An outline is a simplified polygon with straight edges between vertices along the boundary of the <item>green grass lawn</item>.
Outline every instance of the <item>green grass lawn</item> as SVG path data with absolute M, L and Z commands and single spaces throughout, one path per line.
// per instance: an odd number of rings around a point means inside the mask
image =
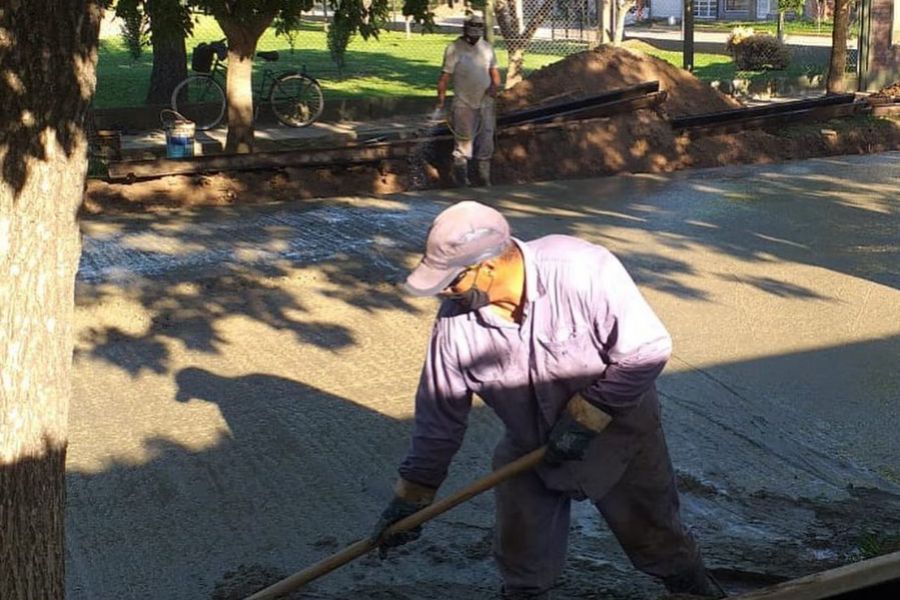
M 383 31 L 378 39 L 363 40 L 360 36 L 351 41 L 346 54 L 343 75 L 338 70 L 327 49 L 325 34 L 320 25 L 312 24 L 301 30 L 293 52 L 286 39 L 276 36 L 271 28 L 258 43 L 258 50 L 278 50 L 280 59 L 271 67 L 276 70 L 305 68 L 307 72 L 319 79 L 329 97 L 402 96 L 427 96 L 434 95 L 445 46 L 457 36 L 449 34 L 413 34 L 408 40 L 403 32 Z M 148 88 L 152 59 L 149 49 L 137 60 L 133 60 L 119 37 L 101 40 L 98 67 L 98 83 L 94 104 L 99 108 L 142 105 Z M 189 50 L 201 42 L 222 39 L 222 35 L 215 23 L 202 22 L 194 30 L 201 33 L 187 40 Z M 532 53 L 526 57 L 526 70 L 532 70 L 559 60 L 559 55 Z M 508 61 L 505 49 L 497 47 L 498 60 L 504 67 Z M 258 81 L 263 61 L 256 61 L 254 81 Z
M 791 64 L 786 70 L 754 71 L 738 71 L 730 55 L 722 54 L 694 53 L 694 75 L 703 81 L 732 80 L 738 78 L 745 78 L 754 81 L 784 77 L 792 78 L 824 73 L 825 66 L 811 66 L 800 64 Z M 681 67 L 683 63 L 683 56 L 681 51 L 667 51 L 654 48 L 648 44 L 640 42 L 627 42 L 630 46 L 662 59 L 674 65 Z
M 408 40 L 403 32 L 384 31 L 378 40 L 357 38 L 352 41 L 346 54 L 343 74 L 339 73 L 327 49 L 325 35 L 321 24 L 311 23 L 299 32 L 293 52 L 285 38 L 275 36 L 272 28 L 262 37 L 258 46 L 259 50 L 279 50 L 280 58 L 273 68 L 277 70 L 305 68 L 323 84 L 327 98 L 410 96 L 434 96 L 445 45 L 456 37 L 451 34 L 413 34 Z M 98 67 L 98 82 L 94 105 L 98 108 L 137 106 L 142 105 L 149 85 L 152 57 L 148 49 L 138 60 L 132 60 L 120 38 L 101 39 Z M 736 72 L 730 56 L 723 54 L 699 54 L 695 55 L 695 75 L 704 80 L 729 79 L 736 77 L 761 78 L 802 75 L 808 73 L 804 66 L 792 66 L 785 72 L 743 73 Z M 201 42 L 222 39 L 221 31 L 210 17 L 201 17 L 193 37 L 188 40 L 189 50 Z M 563 56 L 557 43 L 554 54 L 537 48 L 526 54 L 525 67 L 526 73 L 557 61 Z M 642 43 L 640 48 L 677 66 L 682 64 L 681 52 L 662 51 Z M 507 63 L 507 55 L 502 43 L 497 46 L 498 61 L 503 69 Z M 256 61 L 254 81 L 260 81 L 261 61 Z M 585 47 L 574 43 L 572 52 Z

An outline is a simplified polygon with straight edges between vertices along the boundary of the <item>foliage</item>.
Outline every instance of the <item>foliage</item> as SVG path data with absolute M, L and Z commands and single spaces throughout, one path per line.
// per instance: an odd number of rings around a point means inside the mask
M 794 14 L 803 17 L 805 5 L 805 0 L 778 0 L 778 12 L 783 13 L 793 12 Z
M 786 69 L 790 61 L 790 55 L 783 42 L 770 35 L 755 33 L 752 28 L 739 28 L 734 29 L 727 39 L 726 48 L 733 57 L 738 69 L 750 71 L 767 70 L 765 69 L 780 70 Z
M 287 14 L 283 13 L 275 18 L 273 25 L 276 35 L 283 37 L 287 40 L 289 46 L 292 54 L 294 53 L 296 45 L 296 40 L 298 31 L 301 27 L 302 21 L 300 14 Z
M 333 17 L 327 33 L 327 45 L 332 58 L 338 68 L 339 72 L 343 71 L 347 47 L 357 32 L 365 41 L 372 37 L 377 39 L 380 31 L 389 22 L 391 7 L 389 0 L 329 0 L 333 13 Z M 434 26 L 434 13 L 430 10 L 428 0 L 404 0 L 402 12 L 405 17 L 412 17 L 414 23 L 424 24 L 424 31 L 431 31 Z
M 122 35 L 131 56 L 135 60 L 140 58 L 144 46 L 148 45 L 149 21 L 143 8 L 143 0 L 120 0 L 116 7 L 115 15 L 123 21 L 121 28 Z

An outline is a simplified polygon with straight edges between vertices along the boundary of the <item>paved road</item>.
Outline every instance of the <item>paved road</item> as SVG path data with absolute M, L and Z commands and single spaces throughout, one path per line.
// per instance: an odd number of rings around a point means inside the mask
M 410 427 L 411 403 L 434 304 L 401 296 L 394 285 L 414 262 L 428 222 L 442 207 L 467 193 L 429 191 L 384 199 L 346 198 L 268 206 L 87 220 L 78 289 L 78 335 L 69 450 L 68 577 L 70 600 L 234 598 L 321 558 L 366 534 L 389 491 Z M 564 231 L 604 244 L 620 255 L 674 335 L 676 353 L 660 381 L 667 431 L 684 493 L 685 513 L 713 567 L 775 580 L 858 558 L 864 531 L 900 532 L 900 440 L 897 435 L 900 372 L 900 153 L 755 166 L 494 188 L 490 196 L 523 238 Z M 315 598 L 490 598 L 497 585 L 490 555 L 491 500 L 488 494 L 429 524 L 424 540 L 383 562 L 367 556 L 315 585 Z M 563 597 L 653 598 L 661 588 L 631 569 L 591 507 L 578 506 Z M 498 422 L 479 405 L 445 490 L 455 490 L 487 470 Z

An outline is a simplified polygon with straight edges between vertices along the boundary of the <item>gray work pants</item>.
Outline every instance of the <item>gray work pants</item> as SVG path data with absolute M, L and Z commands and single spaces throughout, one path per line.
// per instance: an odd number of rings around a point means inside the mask
M 472 108 L 460 102 L 454 101 L 452 107 L 452 124 L 455 140 L 452 156 L 456 159 L 463 159 L 470 160 L 474 157 L 478 160 L 490 160 L 494 150 L 494 141 L 496 117 L 495 112 L 495 104 L 493 98 L 487 97 L 481 108 Z
M 682 524 L 679 513 L 679 501 L 674 475 L 659 418 L 657 392 L 653 389 L 645 394 L 639 406 L 627 415 L 615 420 L 590 443 L 583 461 L 570 461 L 554 468 L 543 466 L 504 482 L 495 488 L 496 524 L 494 547 L 495 558 L 507 591 L 522 594 L 539 594 L 551 588 L 563 571 L 569 530 L 571 500 L 589 499 L 598 509 L 635 567 L 655 577 L 664 577 L 692 569 L 701 564 L 699 552 L 692 537 Z M 495 449 L 494 468 L 499 468 L 526 453 L 507 435 Z

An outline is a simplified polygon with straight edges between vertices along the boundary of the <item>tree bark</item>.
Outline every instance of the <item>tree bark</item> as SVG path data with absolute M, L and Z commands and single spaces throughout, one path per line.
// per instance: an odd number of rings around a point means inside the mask
M 509 56 L 505 88 L 509 89 L 522 80 L 524 57 L 528 45 L 539 27 L 546 19 L 550 13 L 556 0 L 544 0 L 527 24 L 524 29 L 520 29 L 519 24 L 520 19 L 516 12 L 516 6 L 508 0 L 495 0 L 495 12 L 497 23 L 506 42 Z
M 616 21 L 614 33 L 614 45 L 618 46 L 622 43 L 624 36 L 625 19 L 630 9 L 636 5 L 636 0 L 616 0 L 617 11 L 616 14 Z
M 526 48 L 518 39 L 514 41 L 507 41 L 508 57 L 508 62 L 507 73 L 505 83 L 505 89 L 509 89 L 524 79 L 523 67 Z
M 64 538 L 65 502 L 65 459 L 73 345 L 74 283 L 81 248 L 76 217 L 82 200 L 87 164 L 87 140 L 83 125 L 94 88 L 99 28 L 102 14 L 99 0 L 7 0 L 0 8 L 0 104 L 0 598 L 7 600 L 44 599 L 61 600 L 65 597 Z
M 228 72 L 226 86 L 228 128 L 225 153 L 249 153 L 253 151 L 254 137 L 254 122 L 252 72 L 252 63 L 259 38 L 272 23 L 276 14 L 276 9 L 255 13 L 252 17 L 247 15 L 236 17 L 223 12 L 215 12 L 214 15 L 226 36 L 229 48 L 228 55 Z
M 145 103 L 169 105 L 174 87 L 187 77 L 187 58 L 184 28 L 182 24 L 182 7 L 179 0 L 148 0 L 146 4 L 147 13 L 150 20 L 153 62 L 148 93 Z
M 834 7 L 834 22 L 832 38 L 832 46 L 826 85 L 826 91 L 829 95 L 845 92 L 845 81 L 844 77 L 847 60 L 847 45 L 851 0 L 835 0 Z

